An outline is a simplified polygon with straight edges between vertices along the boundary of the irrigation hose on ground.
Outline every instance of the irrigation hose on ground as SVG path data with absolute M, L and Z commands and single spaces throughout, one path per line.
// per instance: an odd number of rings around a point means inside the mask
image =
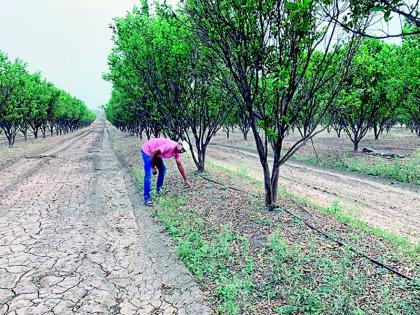
M 356 254 L 360 256 L 365 258 L 374 264 L 383 268 L 403 278 L 413 281 L 418 281 L 418 280 L 400 272 L 397 270 L 371 257 L 364 253 L 335 238 L 327 233 L 321 230 L 298 215 L 285 208 L 281 209 L 293 217 L 301 221 L 311 229 L 317 232 L 327 239 L 332 241 L 336 243 L 341 246 L 345 247 L 349 249 Z M 250 193 L 244 190 L 227 185 L 223 183 L 210 178 L 203 175 L 198 174 L 198 176 L 208 181 L 228 188 L 233 191 L 240 192 L 257 197 L 257 196 Z M 308 211 L 299 204 L 291 198 L 292 202 L 296 204 L 301 210 Z

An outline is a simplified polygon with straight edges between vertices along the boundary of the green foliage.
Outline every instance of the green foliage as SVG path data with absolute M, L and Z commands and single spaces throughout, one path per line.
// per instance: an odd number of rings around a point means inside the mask
M 403 92 L 403 96 L 401 100 L 402 106 L 399 111 L 400 119 L 414 132 L 420 137 L 420 67 L 420 35 L 415 36 L 410 36 L 404 37 L 402 46 L 398 52 L 398 57 L 400 61 L 399 70 L 396 74 L 399 79 L 400 79 Z M 410 31 L 413 27 L 408 27 Z
M 337 10 L 334 1 L 330 2 L 309 0 L 297 1 L 265 1 L 261 3 L 250 0 L 214 0 L 204 1 L 188 0 L 186 4 L 186 10 L 193 23 L 195 32 L 202 42 L 218 56 L 225 69 L 230 95 L 238 108 L 238 118 L 249 124 L 252 130 L 264 174 L 266 194 L 266 204 L 271 210 L 274 206 L 278 180 L 279 168 L 309 139 L 316 133 L 316 129 L 333 103 L 347 74 L 351 60 L 357 47 L 357 38 L 352 38 L 343 33 L 332 24 L 320 22 L 340 18 L 343 12 Z M 289 131 L 297 126 L 302 131 L 302 137 L 290 146 L 285 146 L 284 141 Z M 274 163 L 269 167 L 266 156 L 271 149 L 274 155 Z M 339 53 L 342 43 L 347 43 L 345 53 Z
M 372 6 L 367 9 L 361 3 L 352 1 L 350 7 L 343 6 L 339 1 L 309 0 L 256 2 L 252 0 L 188 0 L 174 10 L 166 4 L 156 5 L 155 13 L 150 12 L 147 0 L 123 17 L 115 19 L 112 26 L 114 47 L 108 59 L 110 71 L 103 77 L 113 84 L 112 96 L 105 108 L 107 119 L 120 129 L 133 135 L 160 136 L 187 140 L 193 148 L 192 156 L 199 172 L 203 172 L 207 147 L 213 136 L 221 127 L 228 133 L 230 127 L 239 126 L 245 137 L 251 129 L 264 174 L 265 202 L 270 209 L 274 208 L 280 167 L 301 147 L 319 132 L 319 125 L 333 126 L 339 134 L 344 129 L 353 142 L 355 152 L 360 141 L 370 129 L 374 129 L 376 137 L 397 122 L 403 122 L 414 131 L 419 132 L 418 69 L 418 38 L 404 37 L 403 48 L 372 39 L 362 40 L 364 27 L 369 22 Z M 301 138 L 286 146 L 285 140 L 291 130 L 300 131 Z M 273 165 L 268 164 L 268 152 L 273 152 Z M 375 10 L 388 8 L 374 5 Z M 347 22 L 353 32 L 349 33 Z
M 399 101 L 402 95 L 402 87 L 400 82 L 393 73 L 398 64 L 397 51 L 397 47 L 386 44 L 379 40 L 364 40 L 354 60 L 351 73 L 337 100 L 339 106 L 337 116 L 333 118 L 337 123 L 340 122 L 354 145 L 354 151 L 358 151 L 358 144 L 371 128 L 375 128 L 375 135 L 379 135 L 379 132 L 385 128 L 386 124 L 395 123 Z
M 13 145 L 17 132 L 21 131 L 26 138 L 29 127 L 36 138 L 40 129 L 44 136 L 48 128 L 52 135 L 54 127 L 59 132 L 68 132 L 89 124 L 95 119 L 95 115 L 87 109 L 86 105 L 81 101 L 58 89 L 51 83 L 42 78 L 40 73 L 29 73 L 24 63 L 20 60 L 10 61 L 6 55 L 0 51 L 0 127 L 4 132 L 9 142 L 9 146 Z
M 340 214 L 343 210 L 341 205 L 339 201 L 335 200 L 331 205 L 331 206 L 325 209 L 325 213 L 332 215 L 336 215 Z
M 389 22 L 392 18 L 396 19 L 398 15 L 401 20 L 404 19 L 420 27 L 420 21 L 418 16 L 419 10 L 419 3 L 407 0 L 349 0 L 349 8 L 346 15 L 343 17 L 342 26 L 349 31 L 354 31 L 356 27 L 360 23 L 360 19 L 367 15 L 374 16 L 376 20 L 378 16 L 386 22 Z M 401 36 L 399 32 L 391 34 L 384 33 L 379 35 L 377 33 L 363 30 L 363 33 L 375 37 Z M 418 31 L 404 29 L 401 34 L 419 34 Z
M 212 54 L 200 43 L 191 29 L 188 18 L 181 12 L 173 10 L 164 4 L 156 6 L 156 14 L 150 15 L 147 3 L 143 1 L 141 9 L 135 8 L 123 18 L 116 18 L 113 27 L 115 45 L 109 57 L 110 71 L 104 77 L 113 84 L 113 90 L 111 99 L 105 107 L 107 119 L 120 129 L 138 135 L 145 131 L 147 137 L 163 135 L 176 140 L 180 138 L 186 139 L 195 150 L 192 150 L 192 156 L 199 171 L 204 172 L 205 154 L 206 148 L 215 132 L 219 129 L 231 110 L 231 102 L 224 102 L 220 79 L 220 72 Z

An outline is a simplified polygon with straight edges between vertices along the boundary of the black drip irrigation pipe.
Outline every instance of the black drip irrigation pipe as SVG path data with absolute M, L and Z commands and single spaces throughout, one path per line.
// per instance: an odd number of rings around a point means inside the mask
M 417 280 L 407 275 L 402 273 L 395 269 L 373 258 L 364 253 L 357 250 L 345 243 L 337 239 L 313 225 L 298 215 L 292 212 L 285 208 L 280 209 L 284 211 L 295 218 L 296 218 L 313 230 L 317 232 L 327 239 L 332 241 L 336 243 L 341 246 L 345 247 L 349 249 L 356 254 L 360 256 L 365 258 L 371 262 L 405 279 L 413 281 L 417 281 Z M 202 178 L 210 182 L 229 188 L 229 189 L 237 192 L 241 192 L 249 195 L 250 193 L 244 190 L 230 186 L 202 175 L 198 175 Z M 292 202 L 296 204 L 300 208 L 306 211 L 302 206 L 292 199 Z M 251 194 L 252 196 L 257 197 L 256 195 Z

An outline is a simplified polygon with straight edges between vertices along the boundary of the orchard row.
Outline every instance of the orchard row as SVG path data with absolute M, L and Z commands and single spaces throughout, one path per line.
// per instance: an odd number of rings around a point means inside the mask
M 193 148 L 193 158 L 199 171 L 204 171 L 206 149 L 217 129 L 237 125 L 246 136 L 251 129 L 264 174 L 267 207 L 273 208 L 276 199 L 280 167 L 306 142 L 325 128 L 334 128 L 340 136 L 342 130 L 348 135 L 357 151 L 359 142 L 371 128 L 376 135 L 398 123 L 402 123 L 420 135 L 419 80 L 420 58 L 418 24 L 406 20 L 404 34 L 418 34 L 402 36 L 402 45 L 392 45 L 366 36 L 374 10 L 352 10 L 338 1 L 313 1 L 187 0 L 176 11 L 165 5 L 157 5 L 152 12 L 146 1 L 122 18 L 117 18 L 112 26 L 114 47 L 109 57 L 110 71 L 104 77 L 113 84 L 112 98 L 105 107 L 107 118 L 117 127 L 132 134 L 161 135 L 175 139 L 182 138 L 190 142 Z M 283 144 L 290 131 L 298 129 L 301 136 L 290 148 Z M 273 151 L 274 162 L 269 166 L 268 151 Z
M 51 83 L 42 78 L 40 72 L 32 73 L 29 72 L 25 63 L 20 60 L 10 61 L 6 54 L 0 52 L 0 128 L 8 140 L 9 146 L 13 146 L 17 134 L 21 132 L 26 141 L 28 133 L 32 133 L 36 139 L 41 131 L 44 138 L 48 132 L 51 135 L 71 132 L 81 127 L 88 126 L 95 118 L 95 114 L 88 109 L 84 102 L 72 96 L 66 92 L 56 87 Z

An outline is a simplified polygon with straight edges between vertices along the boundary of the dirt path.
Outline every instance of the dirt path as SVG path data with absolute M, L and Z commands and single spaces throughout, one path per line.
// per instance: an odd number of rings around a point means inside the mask
M 393 184 L 389 181 L 372 179 L 347 172 L 334 171 L 294 162 L 289 162 L 282 167 L 280 185 L 288 191 L 297 193 L 323 206 L 330 206 L 333 201 L 339 201 L 345 208 L 350 210 L 371 226 L 377 227 L 405 236 L 411 241 L 415 243 L 420 240 L 420 189 L 406 185 Z M 236 148 L 218 145 L 213 145 L 209 148 L 208 155 L 209 159 L 220 165 L 239 171 L 245 171 L 255 178 L 263 179 L 262 172 L 258 158 L 256 154 Z
M 100 121 L 76 137 L 39 156 L 23 159 L 0 172 L 0 314 L 210 314 L 202 293 L 185 267 L 176 257 L 159 225 L 154 223 L 150 217 L 150 212 L 141 205 L 141 198 L 136 192 L 135 186 L 126 170 L 121 166 L 112 150 L 104 123 Z

